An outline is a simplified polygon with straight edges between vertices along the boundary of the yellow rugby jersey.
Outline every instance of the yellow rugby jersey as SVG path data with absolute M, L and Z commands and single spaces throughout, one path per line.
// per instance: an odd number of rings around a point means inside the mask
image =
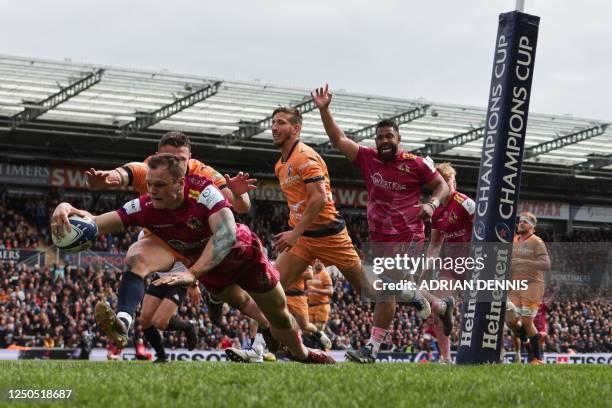
M 304 143 L 297 141 L 290 151 L 286 160 L 280 157 L 275 166 L 275 173 L 290 210 L 289 224 L 293 229 L 301 220 L 307 199 L 306 184 L 314 182 L 324 181 L 327 204 L 315 218 L 312 224 L 305 229 L 309 231 L 315 231 L 327 229 L 338 232 L 344 227 L 344 222 L 336 209 L 332 198 L 330 182 L 327 166 L 318 153 Z
M 531 235 L 524 241 L 520 239 L 520 235 L 516 234 L 514 237 L 512 257 L 535 261 L 542 255 L 549 255 L 545 244 L 542 239 L 534 234 Z M 525 265 L 521 265 L 512 267 L 512 279 L 533 281 L 545 283 L 544 272 Z

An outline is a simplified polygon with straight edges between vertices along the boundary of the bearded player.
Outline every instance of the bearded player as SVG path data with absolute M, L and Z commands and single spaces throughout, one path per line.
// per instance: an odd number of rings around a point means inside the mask
M 511 290 L 508 294 L 508 298 L 512 305 L 512 309 L 517 316 L 517 322 L 508 324 L 512 329 L 514 333 L 519 334 L 523 329 L 529 339 L 530 347 L 529 359 L 531 364 L 536 365 L 543 364 L 540 336 L 534 323 L 534 319 L 543 300 L 544 294 L 544 272 L 550 269 L 550 258 L 545 244 L 542 239 L 535 234 L 537 219 L 534 214 L 527 212 L 522 212 L 519 217 L 517 232 L 514 238 L 512 260 L 512 280 L 527 280 L 527 290 Z M 512 310 L 508 306 L 508 311 Z
M 359 169 L 365 181 L 368 194 L 367 216 L 371 242 L 379 244 L 381 253 L 385 257 L 393 257 L 400 251 L 414 256 L 420 253 L 424 240 L 424 220 L 430 219 L 436 209 L 448 194 L 448 187 L 431 162 L 413 154 L 399 150 L 399 145 L 401 138 L 397 125 L 392 121 L 384 120 L 377 124 L 375 141 L 376 149 L 361 146 L 347 136 L 335 121 L 329 108 L 332 98 L 327 85 L 316 90 L 311 94 L 319 110 L 326 132 L 334 146 L 354 165 Z M 350 360 L 361 363 L 373 363 L 381 345 L 386 337 L 396 309 L 396 300 L 406 301 L 397 296 L 376 304 L 372 334 L 367 344 L 360 350 L 347 352 L 347 356 Z M 452 327 L 452 306 L 450 299 L 440 300 L 427 294 L 433 310 Z M 424 204 L 418 202 L 424 185 L 433 191 L 430 201 Z

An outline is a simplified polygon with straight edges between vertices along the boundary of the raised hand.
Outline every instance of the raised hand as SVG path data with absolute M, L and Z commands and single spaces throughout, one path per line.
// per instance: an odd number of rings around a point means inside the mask
M 325 86 L 320 88 L 314 89 L 316 90 L 310 93 L 312 97 L 314 102 L 319 109 L 323 109 L 329 106 L 331 102 L 332 96 L 328 89 L 328 84 L 325 84 Z
M 253 190 L 257 188 L 256 184 L 258 179 L 253 179 L 249 178 L 249 173 L 240 172 L 235 176 L 230 178 L 229 174 L 224 174 L 225 179 L 228 187 L 234 195 L 239 196 L 249 191 Z

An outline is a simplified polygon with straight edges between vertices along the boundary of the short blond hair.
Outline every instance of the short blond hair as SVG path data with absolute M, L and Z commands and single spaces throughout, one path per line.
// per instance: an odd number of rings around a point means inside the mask
M 450 162 L 444 162 L 437 165 L 436 169 L 445 180 L 447 180 L 451 178 L 452 177 L 456 176 L 456 171 L 452 166 Z

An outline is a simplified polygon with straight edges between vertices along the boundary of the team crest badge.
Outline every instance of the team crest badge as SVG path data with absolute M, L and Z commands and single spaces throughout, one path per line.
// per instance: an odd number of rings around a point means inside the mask
M 412 153 L 408 152 L 404 152 L 403 155 L 402 155 L 404 159 L 414 159 L 416 156 Z
M 190 189 L 188 195 L 189 193 L 189 198 L 196 200 L 198 200 L 200 193 L 200 192 L 196 190 Z
M 410 169 L 408 165 L 404 164 L 401 165 L 397 168 L 402 172 L 406 173 L 410 173 Z
M 190 228 L 196 231 L 202 231 L 204 226 L 202 222 L 202 221 L 197 218 L 193 217 L 191 217 L 188 219 L 187 226 Z
M 458 218 L 456 214 L 453 212 L 451 212 L 448 218 L 449 222 L 452 223 L 456 222 Z

